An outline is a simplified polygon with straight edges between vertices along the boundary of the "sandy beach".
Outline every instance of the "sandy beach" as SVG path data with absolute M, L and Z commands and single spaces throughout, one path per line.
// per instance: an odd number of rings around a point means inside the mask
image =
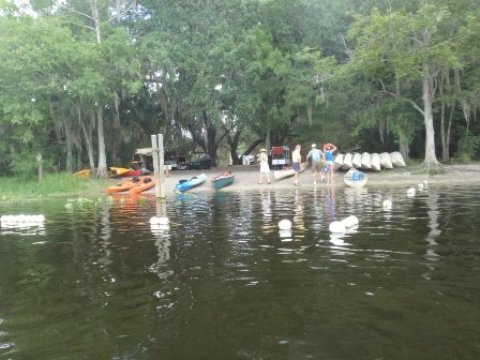
M 480 164 L 470 164 L 466 165 L 448 165 L 442 166 L 442 173 L 429 176 L 420 171 L 419 166 L 410 167 L 396 168 L 388 170 L 383 170 L 379 172 L 370 171 L 366 172 L 369 179 L 367 186 L 369 188 L 392 186 L 415 186 L 425 180 L 430 184 L 453 184 L 480 183 Z M 226 171 L 232 171 L 235 175 L 235 182 L 231 185 L 220 190 L 224 192 L 229 191 L 247 191 L 269 187 L 277 190 L 294 188 L 293 177 L 286 178 L 281 180 L 275 180 L 271 173 L 271 184 L 267 184 L 265 178 L 263 184 L 258 184 L 259 170 L 259 165 L 254 165 L 250 166 L 239 166 L 217 167 L 206 170 L 179 170 L 171 171 L 165 178 L 165 191 L 166 195 L 172 194 L 178 181 L 182 179 L 187 179 L 205 172 L 207 176 L 208 180 L 201 185 L 188 191 L 193 192 L 215 191 L 210 181 L 214 177 Z M 300 176 L 298 187 L 307 189 L 315 186 L 319 188 L 331 186 L 340 187 L 345 187 L 343 180 L 344 171 L 336 171 L 333 184 L 322 183 L 317 180 L 317 184 L 313 185 L 313 179 L 311 169 L 306 169 Z M 154 193 L 153 189 L 148 192 Z

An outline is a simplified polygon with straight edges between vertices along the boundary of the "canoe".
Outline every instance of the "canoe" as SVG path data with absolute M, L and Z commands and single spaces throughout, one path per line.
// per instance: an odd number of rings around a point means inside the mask
M 352 163 L 353 167 L 357 168 L 357 169 L 361 168 L 362 165 L 361 160 L 361 154 L 359 153 L 355 153 L 353 154 Z
M 366 169 L 369 170 L 372 168 L 371 163 L 371 154 L 367 152 L 365 152 L 361 154 L 361 164 L 362 169 Z
M 364 187 L 367 183 L 368 182 L 368 178 L 366 174 L 361 171 L 353 169 L 350 169 L 344 176 L 344 183 L 348 186 L 354 188 L 360 188 Z
M 235 178 L 234 174 L 230 172 L 226 172 L 224 173 L 219 175 L 215 177 L 211 180 L 215 190 L 219 190 L 224 187 L 230 185 L 234 182 Z
M 86 179 L 91 177 L 91 169 L 84 169 L 74 173 L 73 175 L 77 177 Z
M 202 184 L 207 178 L 207 176 L 203 173 L 199 175 L 191 178 L 187 180 L 180 180 L 180 182 L 175 186 L 176 190 L 180 192 L 184 192 Z
M 145 177 L 139 182 L 135 183 L 135 185 L 130 189 L 130 193 L 134 195 L 139 194 L 154 187 L 156 185 L 156 181 L 152 178 L 150 177 Z
M 110 186 L 106 189 L 106 194 L 110 194 L 127 191 L 136 186 L 137 184 L 142 182 L 144 178 L 140 178 L 136 177 L 128 180 L 125 180 L 114 185 Z
M 380 155 L 377 153 L 372 153 L 371 156 L 371 165 L 372 169 L 376 171 L 380 171 L 381 170 Z
M 289 169 L 275 170 L 273 172 L 273 176 L 275 180 L 280 180 L 293 176 L 295 173 L 293 169 L 294 168 L 287 168 Z M 301 163 L 300 168 L 300 173 L 304 171 L 306 168 L 306 163 Z
M 354 156 L 350 153 L 346 153 L 343 160 L 343 169 L 347 170 L 353 167 L 352 161 L 353 157 Z
M 400 152 L 391 152 L 390 155 L 392 163 L 393 166 L 398 167 L 405 167 L 406 165 L 406 164 L 402 155 Z
M 382 168 L 390 169 L 394 168 L 393 167 L 390 154 L 386 152 L 384 152 L 380 154 L 380 163 Z
M 334 170 L 338 170 L 339 169 L 343 166 L 344 160 L 344 154 L 340 154 L 342 153 L 338 154 L 337 154 L 334 161 Z
M 128 168 L 114 167 L 109 167 L 111 174 L 112 177 L 118 177 L 125 176 L 124 174 L 128 173 L 128 172 L 133 169 Z

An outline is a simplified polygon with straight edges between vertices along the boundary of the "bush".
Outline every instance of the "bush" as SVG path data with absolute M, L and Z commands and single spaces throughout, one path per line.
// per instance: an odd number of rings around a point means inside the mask
M 28 179 L 36 176 L 38 167 L 38 163 L 35 157 L 32 153 L 23 152 L 18 154 L 13 155 L 11 160 L 10 167 L 12 171 L 15 176 L 24 179 Z
M 477 150 L 480 146 L 480 136 L 477 136 L 470 134 L 468 136 L 464 137 L 459 141 L 458 145 L 458 149 L 454 156 L 455 162 L 462 163 L 467 163 L 473 160 L 474 157 Z

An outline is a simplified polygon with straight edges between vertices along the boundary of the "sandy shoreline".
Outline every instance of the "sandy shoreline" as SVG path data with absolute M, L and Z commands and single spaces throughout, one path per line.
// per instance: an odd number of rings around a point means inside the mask
M 425 180 L 430 184 L 439 184 L 480 183 L 480 164 L 471 164 L 467 165 L 447 165 L 442 167 L 443 173 L 435 175 L 430 175 L 419 173 L 419 169 L 415 167 L 396 168 L 379 172 L 370 171 L 366 172 L 369 178 L 368 188 L 391 186 L 415 186 Z M 208 180 L 200 186 L 190 190 L 190 192 L 215 192 L 210 180 L 225 171 L 232 171 L 235 175 L 235 182 L 231 185 L 220 190 L 221 192 L 234 191 L 249 191 L 258 189 L 267 188 L 278 190 L 295 188 L 292 177 L 280 180 L 274 180 L 271 173 L 271 184 L 267 184 L 265 180 L 263 184 L 258 184 L 259 170 L 259 165 L 254 165 L 250 166 L 240 166 L 218 167 L 207 170 L 185 170 L 171 171 L 165 179 L 165 189 L 166 197 L 174 193 L 175 185 L 182 179 L 187 179 L 205 172 L 207 176 Z M 316 185 L 313 185 L 313 177 L 310 169 L 306 169 L 300 176 L 298 187 L 307 189 L 315 186 L 318 188 L 333 186 L 338 187 L 346 187 L 343 181 L 344 171 L 335 171 L 334 184 L 320 183 L 318 180 Z M 154 194 L 154 189 L 147 191 Z

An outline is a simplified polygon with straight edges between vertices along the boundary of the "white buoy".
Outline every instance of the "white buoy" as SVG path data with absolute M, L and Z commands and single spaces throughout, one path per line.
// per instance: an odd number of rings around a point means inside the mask
M 335 233 L 337 234 L 346 232 L 346 228 L 343 222 L 339 221 L 333 221 L 329 226 L 329 230 L 331 233 Z
M 408 191 L 406 193 L 408 198 L 409 197 L 414 197 L 416 193 L 416 189 L 412 187 L 406 190 Z
M 424 187 L 424 184 L 423 183 L 419 183 L 418 186 L 419 191 L 423 191 Z
M 278 225 L 279 229 L 283 230 L 287 230 L 291 229 L 292 225 L 291 221 L 286 219 L 282 219 L 284 220 L 279 221 Z
M 45 215 L 30 215 L 20 214 L 18 215 L 2 215 L 0 218 L 0 223 L 2 227 L 18 227 L 43 226 L 45 221 Z
M 150 218 L 150 224 L 153 225 L 168 225 L 169 223 L 169 219 L 166 217 L 164 217 L 154 216 Z
M 383 210 L 391 210 L 392 208 L 392 201 L 389 199 L 385 199 L 387 200 L 384 200 L 382 204 Z
M 354 215 L 351 215 L 341 221 L 345 227 L 345 228 L 349 228 L 359 224 L 359 222 L 358 218 Z

